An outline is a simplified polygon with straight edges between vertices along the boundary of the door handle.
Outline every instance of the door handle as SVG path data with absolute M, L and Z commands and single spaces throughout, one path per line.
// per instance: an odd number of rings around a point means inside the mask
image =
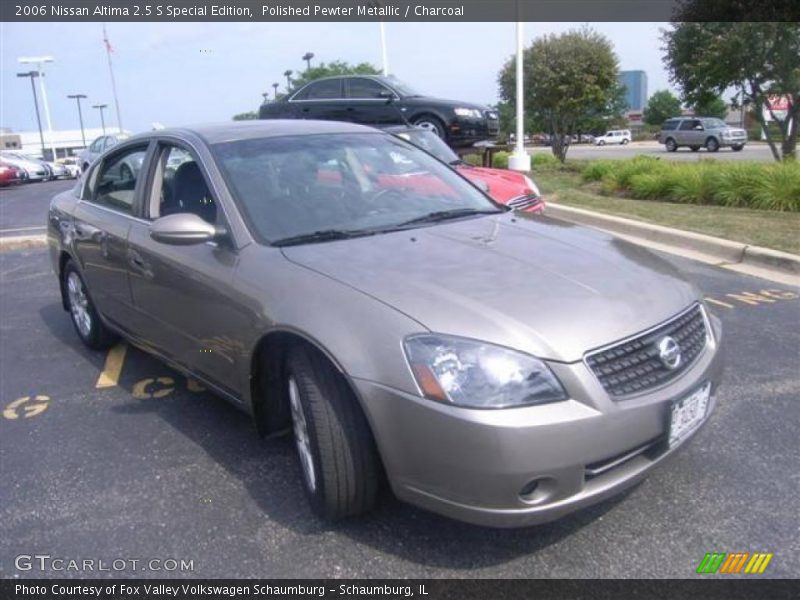
M 129 251 L 129 262 L 134 268 L 138 268 L 140 270 L 145 270 L 145 262 L 142 256 L 138 252 L 134 251 Z

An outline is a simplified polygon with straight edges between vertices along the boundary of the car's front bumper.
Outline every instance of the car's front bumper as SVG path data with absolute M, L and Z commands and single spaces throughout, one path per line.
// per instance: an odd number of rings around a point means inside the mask
M 684 444 L 667 448 L 669 413 L 672 401 L 686 396 L 707 380 L 715 393 L 722 367 L 719 321 L 713 319 L 714 339 L 696 363 L 672 383 L 643 395 L 620 401 L 611 400 L 585 363 L 554 363 L 550 365 L 572 397 L 568 401 L 515 409 L 489 410 L 466 409 L 438 403 L 363 380 L 354 381 L 372 427 L 393 491 L 401 499 L 443 515 L 480 525 L 515 527 L 547 522 L 612 496 L 640 481 L 649 470 Z M 534 479 L 540 482 L 534 493 L 523 499 L 520 492 Z M 715 407 L 713 394 L 703 424 Z
M 448 126 L 448 139 L 451 145 L 465 146 L 473 144 L 477 142 L 495 139 L 499 132 L 499 121 L 483 118 L 457 117 L 452 120 Z

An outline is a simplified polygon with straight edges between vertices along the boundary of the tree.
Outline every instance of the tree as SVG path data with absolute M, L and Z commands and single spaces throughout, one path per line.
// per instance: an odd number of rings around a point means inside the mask
M 593 124 L 603 123 L 622 114 L 624 90 L 618 81 L 618 60 L 608 39 L 590 28 L 584 28 L 559 35 L 548 35 L 534 41 L 530 47 L 524 50 L 524 93 L 526 113 L 552 134 L 552 152 L 561 162 L 565 160 L 568 147 L 568 136 L 593 128 Z M 513 56 L 503 67 L 498 76 L 501 98 L 513 108 L 515 104 L 515 70 L 516 60 Z
M 380 74 L 380 70 L 370 63 L 364 62 L 352 65 L 344 61 L 337 60 L 329 63 L 322 62 L 298 74 L 298 77 L 292 79 L 292 85 L 295 90 L 309 82 L 323 77 L 343 75 L 364 74 L 370 74 L 375 75 Z
M 258 119 L 258 113 L 251 111 L 235 114 L 233 117 L 233 121 L 252 120 Z
M 643 119 L 646 124 L 651 125 L 660 125 L 667 119 L 681 115 L 681 101 L 668 90 L 660 90 L 652 95 L 648 101 L 643 113 Z
M 684 100 L 693 105 L 704 100 L 709 94 L 720 95 L 730 88 L 741 92 L 746 105 L 764 130 L 767 141 L 775 160 L 795 159 L 800 117 L 800 22 L 675 22 L 663 34 L 664 63 L 670 72 L 672 81 L 682 89 Z M 786 119 L 778 122 L 777 135 L 765 126 L 764 111 L 771 112 L 767 105 L 768 97 L 787 96 L 789 104 Z M 702 11 L 702 5 L 689 1 L 676 20 Z
M 728 111 L 728 106 L 720 96 L 710 95 L 708 97 L 702 98 L 693 104 L 692 108 L 695 116 L 714 117 L 724 120 L 726 118 Z

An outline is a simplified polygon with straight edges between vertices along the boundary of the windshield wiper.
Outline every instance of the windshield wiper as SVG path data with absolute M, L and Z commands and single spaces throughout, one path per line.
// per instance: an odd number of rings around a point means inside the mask
M 456 166 L 467 165 L 468 163 L 462 159 L 458 158 L 450 161 L 447 163 L 451 166 Z
M 481 209 L 465 208 L 463 209 L 455 209 L 433 212 L 401 223 L 400 227 L 426 223 L 433 223 L 453 219 L 476 215 L 493 214 L 499 214 L 504 211 L 496 209 Z
M 309 243 L 340 240 L 367 235 L 371 235 L 375 232 L 367 230 L 347 230 L 330 229 L 326 230 L 321 230 L 309 233 L 300 234 L 279 239 L 270 243 L 271 245 L 279 247 L 297 245 Z

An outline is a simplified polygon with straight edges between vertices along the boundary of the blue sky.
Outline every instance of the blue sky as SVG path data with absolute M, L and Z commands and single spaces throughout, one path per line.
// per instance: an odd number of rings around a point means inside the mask
M 107 28 L 112 47 L 123 126 L 133 132 L 149 129 L 154 121 L 169 126 L 229 119 L 235 113 L 255 109 L 274 81 L 285 85 L 284 70 L 301 70 L 305 63 L 299 59 L 307 50 L 316 53 L 316 60 L 368 61 L 380 65 L 379 25 L 375 23 L 108 23 Z M 22 131 L 36 129 L 29 82 L 15 76 L 23 68 L 15 62 L 18 56 L 53 55 L 56 60 L 47 70 L 47 88 L 54 129 L 77 129 L 78 121 L 74 100 L 67 100 L 66 94 L 83 93 L 89 97 L 85 105 L 107 103 L 106 124 L 116 123 L 100 23 L 0 23 L 0 126 Z M 485 103 L 497 101 L 496 74 L 515 48 L 515 25 L 511 23 L 386 23 L 390 71 L 420 91 L 442 97 Z M 649 76 L 649 94 L 671 86 L 661 64 L 659 23 L 597 23 L 591 25 L 613 41 L 622 69 L 643 69 Z M 526 23 L 526 39 L 579 27 L 580 23 Z M 97 111 L 85 108 L 86 127 L 100 126 Z

